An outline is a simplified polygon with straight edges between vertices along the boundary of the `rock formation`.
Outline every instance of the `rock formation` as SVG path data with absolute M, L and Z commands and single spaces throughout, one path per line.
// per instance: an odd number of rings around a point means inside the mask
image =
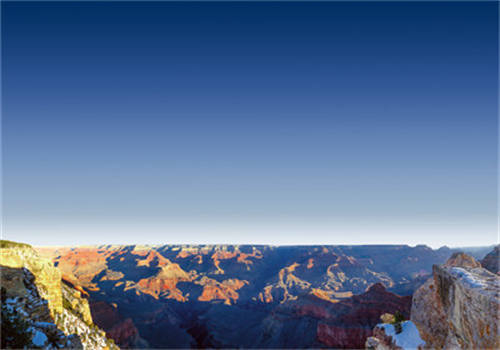
M 500 277 L 483 268 L 479 262 L 472 257 L 464 253 L 457 252 L 452 255 L 444 265 L 433 265 L 433 277 L 427 280 L 415 293 L 413 297 L 411 311 L 411 321 L 401 322 L 397 332 L 394 319 L 383 315 L 383 323 L 378 324 L 373 331 L 373 336 L 368 338 L 365 345 L 369 349 L 383 350 L 398 349 L 454 349 L 458 348 L 483 349 L 495 349 L 500 348 L 500 324 L 498 315 L 500 314 Z M 486 260 L 490 262 L 493 251 Z
M 56 348 L 82 348 L 82 344 L 80 338 L 74 335 L 67 335 L 57 327 L 53 320 L 47 301 L 41 298 L 35 283 L 35 277 L 30 271 L 24 268 L 15 268 L 0 266 L 1 279 L 2 283 L 1 304 L 2 316 L 1 320 L 2 324 L 2 348 L 7 348 L 42 347 L 50 345 Z
M 51 312 L 52 316 L 63 311 L 63 304 L 61 280 L 61 272 L 53 267 L 53 265 L 49 260 L 41 259 L 29 245 L 6 241 L 2 241 L 2 245 L 0 259 L 0 265 L 15 268 L 27 268 L 32 274 L 36 276 L 37 287 L 42 298 L 48 301 L 48 306 Z
M 421 338 L 418 330 L 412 321 L 404 321 L 399 324 L 400 325 L 384 323 L 378 325 L 374 328 L 373 335 L 367 339 L 365 345 L 366 349 L 381 350 L 392 350 L 413 349 L 417 349 L 423 346 L 425 342 Z M 398 326 L 400 330 L 397 330 Z
M 2 348 L 52 348 L 117 349 L 113 342 L 106 338 L 105 333 L 93 324 L 88 301 L 81 296 L 81 292 L 61 282 L 61 274 L 49 261 L 41 258 L 30 246 L 7 241 L 1 241 L 0 260 L 2 295 L 1 305 L 2 311 Z
M 433 278 L 426 282 L 414 295 L 411 313 L 411 319 L 416 325 L 428 348 L 476 348 L 489 349 L 500 348 L 500 325 L 498 316 L 500 311 L 500 277 L 483 268 L 475 259 L 463 253 L 457 253 L 450 258 L 447 263 L 441 266 L 435 265 L 433 269 Z
M 481 265 L 486 269 L 493 273 L 498 274 L 500 274 L 500 270 L 499 266 L 500 264 L 500 245 L 497 245 L 496 247 L 481 260 Z

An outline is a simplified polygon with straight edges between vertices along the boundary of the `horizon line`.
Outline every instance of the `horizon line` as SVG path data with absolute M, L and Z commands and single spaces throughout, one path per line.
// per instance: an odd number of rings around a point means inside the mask
M 275 244 L 253 243 L 105 243 L 83 244 L 76 244 L 72 245 L 68 244 L 37 244 L 27 243 L 34 247 L 49 248 L 59 248 L 92 247 L 113 246 L 117 247 L 122 246 L 141 246 L 150 247 L 173 246 L 253 246 L 276 247 L 320 247 L 331 246 L 335 247 L 368 246 L 406 246 L 411 248 L 415 248 L 421 246 L 436 250 L 443 248 L 448 248 L 452 249 L 461 248 L 482 248 L 495 246 L 500 244 L 500 243 L 495 243 L 480 245 L 455 245 L 453 246 L 444 244 L 436 248 L 428 244 L 422 243 L 411 245 L 413 244 L 401 243 L 375 243 L 361 244 L 363 243 L 347 244 L 343 243 L 339 244 Z M 25 242 L 17 242 L 21 244 Z

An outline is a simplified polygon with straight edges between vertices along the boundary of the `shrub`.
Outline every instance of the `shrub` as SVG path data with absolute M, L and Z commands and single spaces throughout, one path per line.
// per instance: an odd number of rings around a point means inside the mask
M 394 320 L 393 324 L 395 329 L 396 334 L 398 334 L 402 332 L 402 327 L 401 322 L 405 320 L 404 316 L 398 311 L 396 311 L 394 315 Z
M 389 313 L 385 313 L 381 315 L 380 318 L 383 323 L 393 324 L 395 320 L 395 316 Z

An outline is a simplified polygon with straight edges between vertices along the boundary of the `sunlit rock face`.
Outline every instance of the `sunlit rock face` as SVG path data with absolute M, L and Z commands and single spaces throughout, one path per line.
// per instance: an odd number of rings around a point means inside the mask
M 63 311 L 61 276 L 61 272 L 55 268 L 49 260 L 41 258 L 29 245 L 14 243 L 9 244 L 5 243 L 1 249 L 0 262 L 1 266 L 16 268 L 26 268 L 35 276 L 39 292 L 42 298 L 48 301 L 48 307 L 51 312 L 52 316 Z
M 500 296 L 500 277 L 483 268 L 476 260 L 462 253 L 453 255 L 446 264 L 433 266 L 433 278 L 425 283 L 414 295 L 411 314 L 411 318 L 418 328 L 422 337 L 426 342 L 426 347 L 433 348 L 500 348 L 499 328 Z
M 2 348 L 40 348 L 47 349 L 70 348 L 97 349 L 118 349 L 116 345 L 106 337 L 104 332 L 94 325 L 87 299 L 82 297 L 82 292 L 62 282 L 60 271 L 49 261 L 40 257 L 29 245 L 6 241 L 1 241 L 0 273 L 2 320 Z

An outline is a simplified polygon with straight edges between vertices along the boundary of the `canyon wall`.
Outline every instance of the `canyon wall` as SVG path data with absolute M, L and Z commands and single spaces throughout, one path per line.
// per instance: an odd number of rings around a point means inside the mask
M 114 342 L 106 337 L 105 333 L 94 324 L 87 299 L 83 298 L 81 292 L 62 282 L 61 273 L 50 261 L 42 258 L 28 245 L 1 240 L 0 261 L 2 328 L 2 348 L 45 348 L 49 349 L 66 348 L 101 349 L 118 349 Z
M 368 338 L 366 342 L 366 348 L 379 350 L 420 348 L 425 349 L 500 349 L 500 276 L 488 270 L 472 257 L 462 253 L 455 253 L 444 265 L 433 265 L 433 276 L 416 291 L 413 297 L 411 311 L 411 321 L 407 321 L 401 332 L 395 332 L 393 324 L 382 323 L 377 325 L 374 330 L 374 336 Z M 492 253 L 488 254 L 481 262 L 490 268 L 497 263 L 491 258 L 499 253 L 497 246 Z

